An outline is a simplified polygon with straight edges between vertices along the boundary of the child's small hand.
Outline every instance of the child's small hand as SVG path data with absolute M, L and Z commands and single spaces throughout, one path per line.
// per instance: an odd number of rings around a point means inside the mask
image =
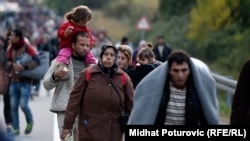
M 68 26 L 67 29 L 73 31 L 74 29 L 74 27 L 72 26 Z
M 74 29 L 74 27 L 72 26 L 68 26 L 65 31 L 65 35 L 66 37 L 72 33 L 73 33 Z

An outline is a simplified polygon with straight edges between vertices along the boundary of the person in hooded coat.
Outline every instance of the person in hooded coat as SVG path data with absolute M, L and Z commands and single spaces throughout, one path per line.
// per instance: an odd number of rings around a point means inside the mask
M 119 69 L 116 63 L 117 55 L 117 50 L 113 43 L 107 43 L 103 44 L 100 56 L 99 63 L 90 67 L 90 74 L 91 76 L 88 82 L 85 81 L 85 77 L 87 69 L 83 70 L 76 81 L 72 91 L 70 95 L 69 101 L 66 109 L 63 128 L 61 135 L 61 139 L 65 139 L 67 136 L 71 134 L 71 130 L 76 116 L 78 116 L 78 141 L 85 141 L 89 140 L 94 141 L 117 141 L 122 140 L 122 132 L 120 126 L 120 118 L 122 110 L 121 102 L 123 103 L 125 112 L 130 113 L 132 109 L 133 105 L 133 99 L 134 91 L 132 83 L 129 77 L 125 72 Z M 124 72 L 125 73 L 126 79 L 126 84 L 122 85 L 121 76 Z M 86 83 L 89 85 L 86 87 Z M 84 94 L 84 89 L 86 90 Z

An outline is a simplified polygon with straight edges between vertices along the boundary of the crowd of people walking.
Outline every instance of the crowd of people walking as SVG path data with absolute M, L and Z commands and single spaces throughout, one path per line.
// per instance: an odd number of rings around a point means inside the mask
M 20 12 L 20 19 L 15 19 L 14 13 L 7 13 L 1 20 L 1 27 L 2 35 L 0 44 L 1 58 L 1 77 L 9 81 L 5 91 L 0 91 L 4 98 L 4 116 L 8 135 L 17 136 L 21 133 L 18 112 L 20 106 L 24 113 L 27 125 L 24 132 L 26 135 L 30 134 L 35 123 L 29 103 L 34 89 L 38 93 L 41 84 L 48 92 L 54 90 L 49 110 L 57 115 L 58 130 L 61 139 L 69 141 L 81 141 L 90 140 L 101 141 L 122 140 L 123 132 L 121 128 L 121 116 L 123 112 L 129 116 L 127 125 L 219 125 L 219 105 L 217 97 L 216 83 L 211 74 L 208 66 L 185 51 L 173 49 L 165 40 L 163 35 L 156 36 L 156 44 L 144 40 L 140 40 L 136 49 L 127 36 L 121 38 L 119 45 L 111 41 L 104 29 L 94 34 L 86 24 L 92 19 L 92 11 L 87 5 L 78 5 L 65 14 L 66 21 L 52 19 L 48 11 L 28 11 Z M 247 85 L 249 80 L 247 73 L 249 61 L 242 69 L 233 102 L 231 120 L 230 124 L 249 124 L 248 104 L 245 100 L 249 99 Z M 49 52 L 49 68 L 44 75 L 43 79 L 37 80 L 21 75 L 22 71 L 33 69 L 42 63 L 38 53 L 42 51 Z M 25 64 L 24 57 L 26 53 L 30 58 Z M 31 12 L 39 14 L 43 14 L 37 17 L 31 16 Z

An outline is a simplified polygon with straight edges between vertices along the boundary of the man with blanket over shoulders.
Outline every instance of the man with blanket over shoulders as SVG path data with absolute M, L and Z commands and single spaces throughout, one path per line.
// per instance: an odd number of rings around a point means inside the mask
M 193 58 L 186 52 L 182 50 L 176 50 L 171 53 L 168 58 L 167 61 L 147 75 L 138 85 L 135 91 L 134 104 L 128 123 L 128 125 L 215 125 L 219 124 L 219 110 L 216 92 L 216 83 L 209 71 L 209 68 L 204 63 L 197 59 Z

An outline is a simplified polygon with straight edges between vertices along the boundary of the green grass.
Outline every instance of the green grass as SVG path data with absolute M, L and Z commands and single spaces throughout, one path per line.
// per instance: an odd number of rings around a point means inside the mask
M 89 25 L 93 31 L 97 31 L 101 29 L 103 29 L 107 31 L 109 37 L 115 42 L 120 40 L 123 36 L 130 36 L 130 31 L 139 32 L 135 30 L 136 24 L 137 23 L 130 23 L 132 18 L 134 18 L 130 16 L 129 18 L 131 19 L 124 18 L 126 19 L 121 18 L 117 19 L 111 17 L 113 16 L 109 16 L 105 15 L 103 9 L 99 9 L 101 10 L 92 10 L 93 14 L 93 19 L 89 22 L 88 26 Z M 135 10 L 136 9 L 141 9 L 140 14 L 141 15 L 145 14 L 146 12 L 150 11 L 152 11 L 148 13 L 156 13 L 153 11 L 157 11 L 158 9 L 159 4 L 159 0 L 130 0 L 128 5 L 132 4 Z
M 222 119 L 226 122 L 229 123 L 230 116 L 231 112 L 231 105 L 227 103 L 227 92 L 219 90 L 218 91 L 218 98 L 220 111 L 220 115 L 221 119 Z M 232 97 L 234 95 L 230 95 L 232 99 Z
M 125 23 L 127 22 L 122 22 L 122 20 L 119 20 L 108 17 L 105 16 L 102 11 L 93 10 L 94 16 L 92 20 L 90 21 L 89 25 L 91 28 L 92 29 L 97 31 L 100 30 L 105 30 L 108 34 L 108 35 L 111 39 L 115 41 L 120 40 L 122 36 L 127 34 L 131 27 L 130 26 Z

